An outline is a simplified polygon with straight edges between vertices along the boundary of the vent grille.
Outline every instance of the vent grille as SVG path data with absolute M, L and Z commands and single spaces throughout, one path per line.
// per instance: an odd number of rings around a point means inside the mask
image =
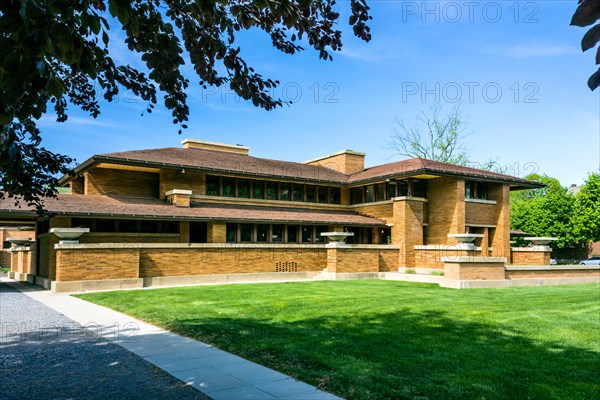
M 297 262 L 293 261 L 289 261 L 287 262 L 277 262 L 276 265 L 276 272 L 297 272 Z

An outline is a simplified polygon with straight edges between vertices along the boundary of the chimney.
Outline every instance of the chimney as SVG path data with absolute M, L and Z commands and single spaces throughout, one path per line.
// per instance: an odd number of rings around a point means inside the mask
M 190 198 L 192 194 L 191 190 L 174 189 L 166 192 L 165 195 L 168 202 L 173 204 L 177 207 L 183 207 L 190 208 Z
M 364 159 L 366 154 L 349 150 L 344 150 L 339 152 L 303 162 L 309 165 L 319 165 L 347 174 L 353 174 L 364 170 Z
M 187 138 L 189 139 L 185 139 L 181 142 L 183 147 L 187 149 L 191 148 L 196 149 L 201 149 L 224 152 L 234 153 L 239 154 L 248 155 L 249 148 L 243 145 L 235 144 L 236 145 L 213 142 Z

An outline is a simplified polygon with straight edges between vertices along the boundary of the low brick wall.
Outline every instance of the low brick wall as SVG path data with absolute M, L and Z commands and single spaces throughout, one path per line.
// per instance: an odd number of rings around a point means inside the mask
M 550 260 L 551 250 L 540 250 L 533 248 L 512 248 L 511 251 L 511 260 L 513 265 L 550 265 Z
M 574 265 L 572 266 L 556 266 L 534 267 L 516 267 L 506 266 L 506 279 L 512 279 L 537 278 L 568 278 L 591 277 L 600 277 L 600 266 L 584 266 Z
M 446 280 L 453 281 L 491 280 L 505 280 L 505 258 L 481 257 L 460 257 L 458 258 L 444 258 L 444 275 Z
M 9 249 L 3 249 L 1 250 L 0 251 L 0 267 L 10 268 L 11 266 L 11 253 Z
M 444 269 L 444 262 L 442 261 L 442 257 L 455 258 L 467 256 L 472 257 L 477 256 L 481 256 L 481 248 L 477 248 L 474 250 L 458 249 L 452 245 L 425 245 L 421 246 L 415 246 L 415 267 L 420 268 Z
M 327 247 L 327 271 L 331 273 L 371 273 L 397 271 L 399 258 L 399 247 L 390 245 L 342 245 L 338 247 Z
M 138 278 L 211 274 L 298 272 L 322 271 L 327 265 L 326 249 L 321 245 L 289 245 L 187 244 L 165 243 L 161 244 L 139 243 L 132 244 L 114 243 L 98 244 L 56 245 L 56 281 L 62 282 L 67 281 Z
M 11 262 L 10 264 L 11 268 L 11 272 L 22 274 L 31 274 L 31 257 L 32 253 L 30 247 L 16 247 L 11 250 Z

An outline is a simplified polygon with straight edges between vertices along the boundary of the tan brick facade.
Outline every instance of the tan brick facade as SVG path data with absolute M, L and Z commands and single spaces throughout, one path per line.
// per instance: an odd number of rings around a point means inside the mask
M 72 281 L 87 280 L 118 279 L 135 278 L 139 277 L 140 254 L 138 249 L 133 248 L 129 249 L 108 249 L 60 250 L 56 251 L 56 281 Z
M 444 262 L 442 261 L 442 257 L 456 258 L 462 256 L 481 256 L 481 252 L 477 251 L 457 250 L 449 248 L 442 248 L 439 250 L 423 250 L 419 249 L 415 250 L 415 262 L 413 266 L 423 268 L 444 269 Z
M 374 204 L 367 204 L 355 206 L 352 207 L 353 211 L 355 211 L 361 214 L 384 220 L 388 223 L 392 223 L 394 219 L 394 206 L 392 201 L 381 202 Z
M 364 170 L 364 159 L 365 155 L 361 153 L 349 152 L 339 152 L 341 153 L 334 154 L 330 156 L 307 162 L 310 165 L 320 165 L 345 174 L 352 174 Z
M 458 262 L 456 263 L 445 263 L 444 269 L 445 279 L 452 280 L 505 280 L 505 268 L 503 262 L 493 263 L 467 262 Z
M 156 198 L 159 197 L 159 174 L 155 173 L 138 171 L 119 170 L 104 168 L 94 168 L 85 173 L 85 195 L 92 195 L 123 196 L 146 197 Z
M 186 171 L 183 174 L 181 171 L 163 170 L 160 174 L 159 192 L 160 198 L 164 199 L 166 191 L 177 189 L 188 190 L 192 191 L 192 195 L 205 195 L 206 191 L 206 174 L 194 171 Z
M 551 252 L 539 251 L 512 251 L 512 264 L 517 265 L 549 265 Z
M 428 181 L 428 225 L 426 229 L 425 244 L 455 244 L 455 241 L 447 237 L 448 234 L 455 233 L 465 233 L 465 212 L 464 189 L 464 180 L 447 177 L 440 177 Z
M 394 214 L 392 232 L 392 244 L 400 245 L 399 266 L 411 267 L 415 267 L 415 260 L 414 245 L 423 245 L 423 230 L 424 208 L 424 201 L 405 199 L 393 202 L 393 210 Z

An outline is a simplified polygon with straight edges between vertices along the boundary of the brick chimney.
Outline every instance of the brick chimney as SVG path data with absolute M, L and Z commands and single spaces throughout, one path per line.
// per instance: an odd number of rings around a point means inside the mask
M 248 155 L 249 151 L 249 148 L 245 146 L 237 144 L 233 145 L 206 141 L 188 138 L 183 140 L 182 143 L 183 148 L 203 149 L 217 151 Z
M 309 165 L 319 165 L 347 174 L 352 174 L 364 170 L 364 159 L 366 154 L 349 150 L 344 150 L 339 152 L 303 162 Z
M 178 207 L 185 207 L 190 208 L 190 198 L 192 194 L 191 190 L 174 189 L 166 192 L 165 194 L 167 201 L 173 204 Z

